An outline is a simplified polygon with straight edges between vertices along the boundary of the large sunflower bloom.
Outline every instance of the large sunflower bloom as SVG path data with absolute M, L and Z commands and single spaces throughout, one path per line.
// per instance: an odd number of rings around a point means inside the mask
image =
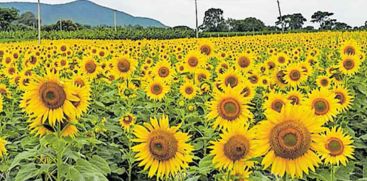
M 315 137 L 323 130 L 322 123 L 316 120 L 312 112 L 305 107 L 291 105 L 287 105 L 282 109 L 280 113 L 274 112 L 265 120 L 261 122 L 255 127 L 256 131 L 257 144 L 262 146 L 258 148 L 260 152 L 266 154 L 261 163 L 265 169 L 272 165 L 271 172 L 276 175 L 281 176 L 288 173 L 292 178 L 297 177 L 302 177 L 303 173 L 309 174 L 309 170 L 315 171 L 315 166 L 316 168 L 321 161 L 314 151 L 316 145 L 315 141 Z
M 178 131 L 179 127 L 169 127 L 169 121 L 167 116 L 163 116 L 160 120 L 153 118 L 150 119 L 150 124 L 146 123 L 142 126 L 138 125 L 135 125 L 133 132 L 137 138 L 132 141 L 140 143 L 131 149 L 138 154 L 136 154 L 136 159 L 140 162 L 138 166 L 144 166 L 144 170 L 149 170 L 148 177 L 152 177 L 155 175 L 159 178 L 166 178 L 170 176 L 173 176 L 179 172 L 183 171 L 185 169 L 189 167 L 188 163 L 192 162 L 193 157 L 192 153 L 193 149 L 193 146 L 186 142 L 190 141 L 190 137 L 187 133 L 183 133 Z

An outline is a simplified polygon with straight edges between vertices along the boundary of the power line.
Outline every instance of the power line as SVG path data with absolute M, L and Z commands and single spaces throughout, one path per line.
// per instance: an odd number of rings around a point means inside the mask
M 38 5 L 37 6 L 38 10 L 37 8 L 38 14 L 38 44 L 41 44 L 41 16 L 40 12 L 41 14 L 40 10 L 41 12 L 40 7 L 40 0 L 38 0 Z

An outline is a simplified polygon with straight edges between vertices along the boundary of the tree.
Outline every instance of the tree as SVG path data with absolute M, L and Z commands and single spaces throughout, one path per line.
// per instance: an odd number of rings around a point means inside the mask
M 57 24 L 54 24 L 42 27 L 45 29 L 43 30 L 50 31 L 57 30 L 70 31 L 74 31 L 79 29 L 83 26 L 70 20 L 60 20 L 55 23 Z
M 17 21 L 18 24 L 21 24 L 32 27 L 36 27 L 37 23 L 37 19 L 33 13 L 31 12 L 26 12 L 22 14 L 21 14 L 18 20 Z
M 335 22 L 333 28 L 333 29 L 338 30 L 347 30 L 352 28 L 352 27 L 345 23 L 341 22 Z
M 319 23 L 320 25 L 320 29 L 331 29 L 331 28 L 336 21 L 335 19 L 331 19 L 330 17 L 335 14 L 331 12 L 327 12 L 317 11 L 311 17 L 311 22 L 314 23 Z
M 4 8 L 0 8 L 0 29 L 3 30 L 8 30 L 10 25 L 13 21 L 17 20 L 18 16 L 19 16 L 18 11 L 17 9 L 11 8 L 12 9 Z
M 223 17 L 223 10 L 214 8 L 210 8 L 212 9 L 208 9 L 205 13 L 205 15 L 203 23 L 200 27 L 203 31 L 216 32 L 226 31 L 227 29 L 227 27 L 225 21 Z
M 281 17 L 276 18 L 279 20 L 276 23 L 276 25 L 280 25 L 284 24 L 286 30 L 287 29 L 292 29 L 290 30 L 301 29 L 303 26 L 305 21 L 307 21 L 307 19 L 303 17 L 304 16 L 300 13 L 294 13 L 296 14 L 292 14 L 284 15 Z
M 264 30 L 266 26 L 265 25 L 262 21 L 253 17 L 250 17 L 242 20 L 228 19 L 227 22 L 231 31 L 238 32 L 245 32 L 256 31 L 260 31 Z

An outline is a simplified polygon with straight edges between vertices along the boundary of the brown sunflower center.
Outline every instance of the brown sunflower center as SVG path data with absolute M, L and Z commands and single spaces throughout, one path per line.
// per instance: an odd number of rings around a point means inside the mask
M 281 100 L 277 99 L 273 101 L 271 105 L 271 107 L 274 111 L 281 112 L 281 110 L 285 103 Z
M 276 66 L 274 62 L 268 62 L 267 64 L 269 69 L 271 70 L 272 69 L 276 67 L 274 66 Z
M 274 151 L 277 156 L 287 159 L 295 159 L 305 154 L 310 147 L 311 139 L 311 135 L 307 129 L 301 124 L 297 122 L 293 121 L 286 121 L 276 125 L 271 131 L 270 138 L 270 143 L 271 147 Z
M 354 68 L 355 67 L 355 63 L 354 60 L 348 59 L 347 59 L 343 61 L 343 66 L 346 70 L 350 70 Z
M 339 100 L 338 103 L 340 104 L 344 104 L 346 101 L 346 96 L 341 92 L 335 92 L 336 96 L 335 98 Z
M 205 74 L 201 73 L 199 73 L 197 77 L 198 77 L 198 81 L 200 82 L 205 80 L 207 77 Z
M 150 137 L 149 146 L 149 150 L 154 159 L 161 161 L 165 161 L 170 159 L 173 158 L 178 150 L 178 143 L 174 135 L 171 133 L 166 132 L 157 130 L 152 132 Z
M 317 115 L 324 115 L 328 113 L 330 109 L 330 107 L 328 101 L 322 98 L 318 98 L 314 100 L 312 104 L 313 107 L 315 111 L 316 116 Z
M 158 84 L 153 84 L 151 87 L 151 92 L 156 95 L 158 95 L 162 93 L 163 89 L 162 85 Z
M 327 79 L 323 79 L 320 81 L 321 85 L 325 87 L 329 85 L 329 81 Z
M 164 78 L 168 76 L 170 71 L 169 72 L 169 68 L 165 67 L 160 67 L 158 71 L 159 76 Z
M 85 86 L 85 82 L 80 78 L 78 78 L 74 80 L 74 84 L 80 87 L 84 87 Z
M 85 64 L 85 68 L 88 73 L 94 73 L 96 70 L 97 66 L 94 61 L 89 61 Z
M 238 78 L 232 75 L 228 76 L 225 78 L 225 85 L 228 86 L 232 87 L 232 88 L 238 85 Z
M 251 93 L 251 89 L 247 87 L 246 87 L 242 89 L 241 93 L 244 97 L 248 97 Z
M 15 68 L 11 67 L 8 69 L 8 73 L 11 75 L 13 75 L 15 72 Z
M 326 145 L 325 146 L 326 149 L 331 153 L 328 153 L 332 156 L 337 156 L 342 154 L 344 150 L 344 146 L 342 141 L 338 138 L 333 137 L 328 140 Z
M 240 116 L 241 112 L 241 108 L 240 104 L 236 99 L 230 98 L 226 98 L 221 101 L 218 107 L 218 112 L 220 116 L 224 119 L 231 121 L 232 121 L 236 119 Z
M 211 51 L 211 47 L 208 45 L 202 45 L 200 48 L 201 53 L 206 55 L 210 55 Z
M 289 75 L 290 79 L 294 81 L 296 81 L 300 80 L 301 76 L 301 73 L 297 70 L 292 70 Z
M 133 117 L 130 115 L 128 115 L 123 118 L 123 122 L 126 124 L 130 124 L 133 120 Z
M 249 81 L 253 84 L 259 83 L 258 82 L 259 79 L 258 76 L 254 75 L 249 77 Z
M 46 82 L 42 84 L 39 90 L 39 92 L 42 101 L 45 106 L 51 109 L 55 109 L 59 108 L 63 106 L 66 99 L 66 94 L 63 87 L 58 84 L 54 82 Z
M 191 95 L 194 91 L 192 87 L 190 86 L 185 88 L 185 93 L 189 95 Z
M 288 97 L 288 100 L 290 100 L 292 105 L 299 105 L 300 103 L 300 98 L 299 97 L 295 95 L 292 95 Z
M 118 61 L 117 66 L 118 70 L 121 72 L 125 73 L 129 71 L 130 69 L 130 62 L 126 59 L 122 59 Z
M 279 57 L 278 58 L 278 62 L 282 64 L 283 63 L 285 63 L 285 57 L 281 56 Z
M 196 67 L 198 65 L 199 61 L 197 57 L 192 56 L 192 58 L 191 56 L 188 60 L 188 63 L 190 67 Z
M 276 77 L 279 82 L 283 84 L 286 84 L 286 82 L 284 78 L 285 75 L 284 70 L 281 70 L 277 72 Z
M 343 54 L 354 55 L 356 53 L 356 49 L 352 46 L 347 46 L 345 47 L 343 52 L 345 53 Z
M 242 159 L 243 158 L 248 154 L 249 150 L 249 142 L 247 138 L 241 135 L 233 135 L 224 145 L 224 155 L 228 158 L 233 161 L 237 161 Z
M 242 68 L 246 68 L 250 65 L 250 61 L 249 58 L 245 57 L 246 56 L 242 56 L 240 57 L 239 57 L 238 61 L 238 65 Z

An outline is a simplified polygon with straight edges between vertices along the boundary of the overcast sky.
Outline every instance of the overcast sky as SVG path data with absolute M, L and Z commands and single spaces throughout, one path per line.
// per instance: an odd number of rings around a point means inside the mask
M 195 27 L 194 0 L 91 0 L 94 2 L 101 5 L 123 11 L 134 16 L 150 17 L 156 19 L 169 26 L 184 25 Z M 367 0 L 280 0 L 282 11 L 283 14 L 298 13 L 302 13 L 308 21 L 313 13 L 319 10 L 333 12 L 335 13 L 334 18 L 341 22 L 344 22 L 350 25 L 355 26 L 363 25 L 366 20 L 367 22 Z M 237 19 L 249 17 L 256 17 L 264 21 L 266 25 L 274 25 L 278 12 L 276 0 L 198 0 L 199 22 L 201 24 L 205 11 L 211 7 L 224 9 L 224 18 L 235 18 Z M 71 0 L 41 0 L 41 2 L 53 4 L 63 3 L 73 1 Z M 37 2 L 37 0 L 16 0 L 21 1 Z M 0 2 L 8 2 L 12 0 L 0 0 Z M 311 23 L 307 23 L 307 25 L 312 25 Z

